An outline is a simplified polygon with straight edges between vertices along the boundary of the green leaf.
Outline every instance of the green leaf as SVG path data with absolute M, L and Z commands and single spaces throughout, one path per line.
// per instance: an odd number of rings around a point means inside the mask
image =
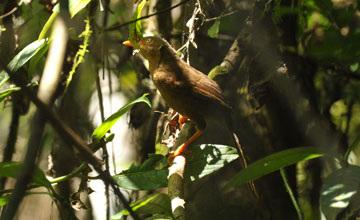
M 23 164 L 19 162 L 3 162 L 5 163 L 0 163 L 0 176 L 5 177 L 17 178 L 19 173 L 22 168 Z M 46 177 L 43 171 L 37 167 L 36 166 L 32 180 L 32 182 L 40 186 L 43 186 L 47 188 L 51 188 L 52 187 L 51 184 Z
M 9 78 L 6 72 L 5 71 L 1 71 L 3 72 L 0 72 L 0 87 L 5 84 L 8 80 Z
M 168 175 L 168 168 L 163 168 L 165 169 L 155 170 L 141 171 L 133 173 L 115 175 L 114 178 L 119 186 L 120 187 L 125 189 L 134 190 L 151 190 L 160 188 L 167 187 L 168 183 L 167 177 Z
M 46 41 L 45 39 L 41 39 L 43 40 L 38 40 L 33 42 L 28 45 L 15 56 L 10 62 L 7 67 L 8 67 L 10 71 L 15 72 L 27 62 L 37 53 L 38 49 L 42 47 Z M 1 72 L 0 73 L 0 86 L 4 84 L 9 78 L 6 72 L 7 71 L 3 71 Z
M 15 56 L 8 65 L 8 67 L 11 71 L 15 72 L 16 71 L 32 58 L 36 53 L 38 50 L 38 49 L 42 47 L 46 41 L 45 39 L 40 39 L 42 40 L 37 40 L 28 45 Z
M 216 38 L 218 37 L 220 22 L 220 20 L 216 20 L 213 25 L 209 28 L 207 34 L 208 32 L 208 35 L 212 38 Z
M 53 12 L 55 13 L 52 13 L 43 27 L 39 35 L 38 40 L 39 40 L 43 39 L 48 38 L 50 37 L 51 29 L 52 26 L 58 14 L 58 12 Z
M 211 70 L 208 75 L 210 79 L 213 79 L 218 76 L 221 75 L 228 73 L 229 71 L 226 67 L 219 65 L 216 66 L 212 69 Z
M 11 94 L 16 91 L 18 91 L 22 88 L 18 87 L 13 87 L 15 88 L 11 88 L 4 90 L 0 91 L 0 102 L 2 102 L 5 98 Z
M 47 43 L 41 48 L 40 48 L 30 61 L 28 70 L 29 78 L 33 78 L 32 77 L 34 74 L 36 68 L 41 59 L 44 59 L 45 61 L 45 55 L 49 48 L 50 44 L 51 43 Z
M 150 101 L 146 98 L 147 94 L 144 94 L 144 95 L 133 101 L 129 103 L 121 108 L 115 113 L 108 118 L 94 131 L 92 135 L 95 141 L 99 142 L 104 136 L 120 118 L 135 104 L 139 102 L 145 102 L 150 108 L 151 106 Z
M 129 33 L 130 37 L 129 39 L 135 49 L 139 49 L 139 46 L 138 41 L 135 40 L 136 36 L 135 37 L 135 32 L 140 39 L 143 37 L 142 34 L 143 32 L 142 27 L 141 20 L 136 21 L 136 22 L 129 25 Z M 133 16 L 133 20 L 139 19 L 141 16 L 141 12 L 147 1 L 148 0 L 142 0 L 142 2 L 137 6 Z
M 235 186 L 251 181 L 278 170 L 281 168 L 294 164 L 299 163 L 297 162 L 315 158 L 320 157 L 324 155 L 318 148 L 308 147 L 300 147 L 286 150 L 270 155 L 251 164 L 246 168 L 242 170 L 234 176 L 224 188 L 225 191 Z
M 236 149 L 233 147 L 223 145 L 203 144 L 197 146 L 193 146 L 189 149 L 192 151 L 193 157 L 188 163 L 185 169 L 184 176 L 185 182 L 193 181 L 199 179 L 216 171 L 220 169 L 232 161 L 238 158 L 239 156 Z
M 0 102 L 4 101 L 3 100 L 14 92 L 18 91 L 22 88 L 18 87 L 15 87 L 11 88 L 0 91 Z M 28 84 L 28 86 L 38 86 L 38 83 L 37 82 L 33 82 L 33 83 Z
M 128 169 L 119 174 L 114 176 L 114 178 L 120 187 L 123 188 L 133 190 L 150 190 L 165 187 L 167 187 L 168 183 L 167 177 L 168 175 L 168 170 L 166 166 L 166 158 L 161 155 L 155 155 L 144 161 L 140 166 L 133 165 Z M 156 169 L 157 165 L 159 165 L 161 169 Z
M 351 72 L 354 72 L 358 70 L 359 68 L 359 63 L 357 62 L 355 63 L 351 65 L 350 64 L 350 68 Z
M 79 12 L 88 5 L 91 1 L 92 0 L 69 0 L 69 11 L 72 19 L 78 12 Z M 60 7 L 59 3 L 58 4 L 57 3 L 53 9 L 53 12 L 60 12 Z
M 348 166 L 350 167 L 343 168 L 336 171 L 330 175 L 326 179 L 322 187 L 320 198 L 320 205 L 322 213 L 324 214 L 327 220 L 333 220 L 337 219 L 337 215 L 344 211 L 348 207 L 352 200 L 352 198 L 357 198 L 355 195 L 359 193 L 360 185 L 360 166 Z
M 170 199 L 168 195 L 163 193 L 161 194 L 157 194 L 137 200 L 137 201 L 131 204 L 130 203 L 131 208 L 139 214 L 165 214 L 166 217 L 170 217 L 171 219 L 172 214 L 171 207 L 171 203 Z M 120 219 L 125 215 L 129 215 L 129 211 L 125 209 L 120 212 L 112 216 L 111 219 Z
M 168 169 L 164 166 L 167 166 L 165 157 L 161 155 L 154 155 L 145 161 L 139 166 L 132 165 L 129 169 L 114 177 L 120 187 L 132 190 L 150 190 L 169 186 L 168 185 Z M 197 180 L 218 170 L 225 166 L 225 165 L 238 158 L 239 156 L 235 148 L 222 145 L 216 145 L 202 144 L 204 145 L 191 146 L 190 150 L 193 152 L 193 156 L 186 166 L 184 177 L 185 182 L 189 182 Z M 166 168 L 155 169 L 158 165 Z
M 7 205 L 7 204 L 9 200 L 9 196 L 3 196 L 1 197 L 0 198 L 0 207 Z

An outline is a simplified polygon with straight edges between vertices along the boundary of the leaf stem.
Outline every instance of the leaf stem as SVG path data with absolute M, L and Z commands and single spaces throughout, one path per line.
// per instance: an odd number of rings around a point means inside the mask
M 284 182 L 285 187 L 287 191 L 288 192 L 294 206 L 296 210 L 299 220 L 303 220 L 303 215 L 299 206 L 293 193 L 291 188 L 288 183 L 288 182 L 284 168 L 281 168 L 280 170 L 281 176 Z
M 79 167 L 72 172 L 68 174 L 54 179 L 50 181 L 51 184 L 60 183 L 58 182 L 63 182 L 72 178 L 75 176 L 77 176 L 79 172 L 83 170 L 86 167 L 87 163 L 83 162 Z

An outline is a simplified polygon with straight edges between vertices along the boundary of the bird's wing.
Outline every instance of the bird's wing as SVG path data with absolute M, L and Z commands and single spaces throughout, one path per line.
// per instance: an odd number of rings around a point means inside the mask
M 199 98 L 204 99 L 209 99 L 218 102 L 222 105 L 227 108 L 231 108 L 226 102 L 224 95 L 223 97 L 223 92 L 217 83 L 209 78 L 209 77 L 201 72 L 190 66 L 187 66 L 191 68 L 185 68 L 187 72 L 187 74 L 191 75 L 193 77 L 187 77 L 187 78 L 193 86 L 192 87 L 192 93 Z

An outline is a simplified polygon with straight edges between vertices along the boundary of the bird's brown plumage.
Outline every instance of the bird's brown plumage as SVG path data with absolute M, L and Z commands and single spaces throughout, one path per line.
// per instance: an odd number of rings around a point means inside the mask
M 140 41 L 140 52 L 145 58 L 149 60 L 150 71 L 154 83 L 167 103 L 171 107 L 181 114 L 186 116 L 196 123 L 199 129 L 204 129 L 206 125 L 206 121 L 211 119 L 215 120 L 229 116 L 231 111 L 231 107 L 226 102 L 222 91 L 216 82 L 212 80 L 207 76 L 189 65 L 178 57 L 174 49 L 163 39 L 156 37 L 147 37 Z
M 186 116 L 195 122 L 199 131 L 194 134 L 191 138 L 182 145 L 169 157 L 170 159 L 182 153 L 190 143 L 200 135 L 205 128 L 208 120 L 213 120 L 223 122 L 231 134 L 234 141 L 237 146 L 238 152 L 242 158 L 244 167 L 247 167 L 247 163 L 239 141 L 233 130 L 231 118 L 231 108 L 226 102 L 222 91 L 216 82 L 212 80 L 206 75 L 195 69 L 179 58 L 175 51 L 168 42 L 161 38 L 157 37 L 146 37 L 138 41 L 140 48 L 140 52 L 149 62 L 149 69 L 154 83 L 169 106 L 182 115 Z M 256 196 L 257 194 L 254 183 L 252 181 L 248 184 Z

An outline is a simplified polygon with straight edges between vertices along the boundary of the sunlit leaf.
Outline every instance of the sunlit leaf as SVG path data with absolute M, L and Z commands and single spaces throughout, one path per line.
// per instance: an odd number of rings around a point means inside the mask
M 203 144 L 199 146 L 194 146 L 190 148 L 192 153 L 193 157 L 188 163 L 185 169 L 184 177 L 186 182 L 197 180 L 218 170 L 225 166 L 225 165 L 238 158 L 239 156 L 236 149 L 233 147 L 222 145 L 207 144 Z
M 228 73 L 229 71 L 226 67 L 219 65 L 216 66 L 210 70 L 209 75 L 208 73 L 209 78 L 213 79 L 218 76 L 221 75 Z
M 58 12 L 53 12 L 55 13 L 52 13 L 43 27 L 39 35 L 38 40 L 44 39 L 50 37 L 51 29 L 52 26 L 58 14 Z
M 0 87 L 5 84 L 8 80 L 9 78 L 6 72 L 5 71 L 1 71 L 3 72 L 0 72 Z
M 12 71 L 16 71 L 32 58 L 34 56 L 38 49 L 42 47 L 46 41 L 45 39 L 41 39 L 33 42 L 27 46 L 16 55 L 11 61 L 8 65 L 8 68 Z
M 27 62 L 37 53 L 38 49 L 42 47 L 46 41 L 45 39 L 41 39 L 43 40 L 39 40 L 35 41 L 28 45 L 15 56 L 10 62 L 7 67 L 8 67 L 10 71 L 15 72 Z M 0 73 L 0 85 L 3 85 L 9 78 L 6 72 L 7 71 L 3 71 L 1 72 Z
M 136 22 L 129 25 L 129 33 L 130 37 L 129 39 L 132 44 L 136 49 L 140 49 L 139 48 L 138 42 L 134 39 L 140 38 L 141 40 L 143 31 L 142 28 L 141 20 L 136 21 Z M 141 0 L 143 1 L 139 4 L 137 6 L 133 16 L 133 20 L 137 19 L 141 17 L 141 12 L 147 1 L 145 0 Z M 134 35 L 136 34 L 137 36 Z
M 330 110 L 329 110 L 331 115 L 334 116 L 341 116 L 347 113 L 348 112 L 348 108 L 343 99 L 342 99 L 340 100 L 339 100 L 335 102 L 331 105 Z
M 322 187 L 320 198 L 320 205 L 322 213 L 324 214 L 327 220 L 333 220 L 338 219 L 337 216 L 347 208 L 351 202 L 351 201 L 359 191 L 360 187 L 360 166 L 350 166 L 336 171 L 326 178 Z
M 216 20 L 213 25 L 209 28 L 207 34 L 208 32 L 208 35 L 212 38 L 216 38 L 218 37 L 220 22 L 220 20 Z
M 251 164 L 247 168 L 242 170 L 234 176 L 224 188 L 225 191 L 235 186 L 240 185 L 259 178 L 265 175 L 269 174 L 282 168 L 290 165 L 295 164 L 301 161 L 307 160 L 323 156 L 325 152 L 321 152 L 319 149 L 311 147 L 299 147 L 297 148 L 289 149 L 270 155 Z
M 18 87 L 14 87 L 14 88 L 7 89 L 2 91 L 0 91 L 0 102 L 2 102 L 5 98 L 11 94 L 16 91 L 18 91 L 22 88 Z
M 144 94 L 144 95 L 129 103 L 121 108 L 115 113 L 113 114 L 108 118 L 94 131 L 92 135 L 95 141 L 99 142 L 104 136 L 120 118 L 135 104 L 141 102 L 145 102 L 150 108 L 151 106 L 150 102 L 146 97 L 147 94 Z
M 92 0 L 69 0 L 69 11 L 72 19 L 78 12 L 79 12 L 88 5 L 91 1 Z M 59 3 L 54 7 L 53 12 L 60 12 L 60 7 Z
M 0 176 L 2 177 L 6 177 L 17 178 L 22 168 L 23 164 L 19 162 L 3 162 L 5 163 L 0 163 Z M 42 170 L 36 167 L 34 173 L 32 180 L 32 182 L 40 186 L 45 186 L 43 187 L 51 188 L 51 185 L 47 178 Z

